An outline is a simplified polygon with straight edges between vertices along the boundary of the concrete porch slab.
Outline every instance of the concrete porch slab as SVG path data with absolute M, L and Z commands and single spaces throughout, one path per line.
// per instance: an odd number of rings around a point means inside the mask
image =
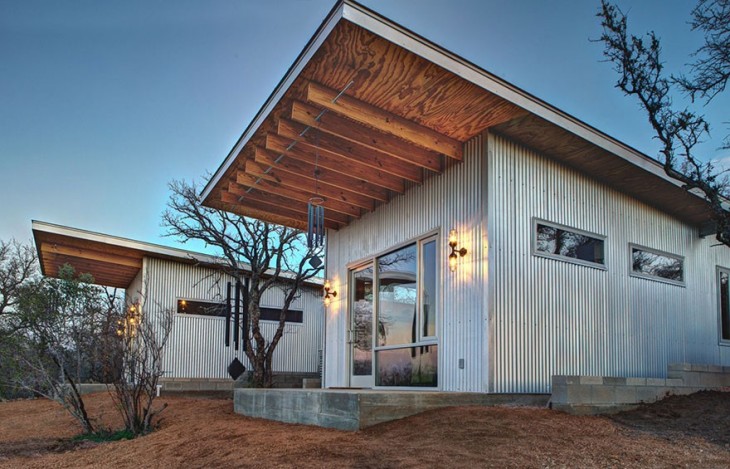
M 549 398 L 549 394 L 495 394 L 448 392 L 371 390 L 349 389 L 235 389 L 234 394 L 234 409 L 236 413 L 248 416 L 290 423 L 306 424 L 352 431 L 360 430 L 377 424 L 402 418 L 428 410 L 452 406 L 487 406 L 504 405 L 527 406 L 546 406 Z

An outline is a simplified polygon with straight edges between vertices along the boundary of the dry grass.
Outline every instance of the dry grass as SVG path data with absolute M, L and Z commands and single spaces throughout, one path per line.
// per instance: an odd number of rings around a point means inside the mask
M 159 467 L 560 467 L 660 467 L 673 466 L 698 467 L 730 467 L 730 427 L 726 423 L 730 415 L 730 393 L 714 392 L 671 398 L 660 403 L 614 417 L 577 417 L 538 408 L 451 408 L 429 412 L 355 433 L 253 419 L 233 414 L 231 400 L 184 397 L 164 397 L 169 406 L 164 412 L 160 430 L 135 440 L 98 444 L 89 443 L 69 444 L 67 440 L 80 430 L 55 403 L 41 400 L 0 403 L 0 467 L 109 467 L 120 468 Z M 106 425 L 117 424 L 108 395 L 98 394 L 89 397 L 89 404 L 95 416 L 101 414 Z

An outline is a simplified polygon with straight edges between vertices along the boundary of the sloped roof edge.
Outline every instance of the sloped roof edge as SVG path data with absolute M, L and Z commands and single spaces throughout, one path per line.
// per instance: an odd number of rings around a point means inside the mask
M 496 95 L 630 163 L 634 166 L 681 188 L 682 183 L 668 176 L 658 161 L 508 82 L 492 74 L 471 62 L 439 46 L 419 35 L 352 0 L 340 0 L 329 13 L 237 142 L 201 192 L 203 204 L 220 180 L 234 163 L 238 155 L 305 67 L 332 30 L 343 18 L 415 54 Z M 692 195 L 702 199 L 697 193 Z

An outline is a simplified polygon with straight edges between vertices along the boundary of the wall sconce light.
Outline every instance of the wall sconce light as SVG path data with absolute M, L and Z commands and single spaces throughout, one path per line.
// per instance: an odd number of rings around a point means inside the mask
M 451 252 L 449 255 L 449 265 L 450 271 L 454 272 L 456 270 L 458 258 L 466 255 L 467 249 L 463 247 L 457 250 L 457 231 L 453 228 L 449 233 L 449 247 L 451 248 Z
M 329 280 L 326 280 L 323 288 L 324 290 L 324 305 L 328 307 L 332 300 L 332 298 L 333 298 L 337 296 L 337 292 L 333 289 Z

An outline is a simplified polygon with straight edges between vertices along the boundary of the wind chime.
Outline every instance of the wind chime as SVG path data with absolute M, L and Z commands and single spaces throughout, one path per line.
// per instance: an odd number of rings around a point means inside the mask
M 307 245 L 309 250 L 316 249 L 322 246 L 324 242 L 325 229 L 324 222 L 324 206 L 323 208 L 324 199 L 319 194 L 319 182 L 320 172 L 318 166 L 319 135 L 318 133 L 315 157 L 315 167 L 314 171 L 315 187 L 315 195 L 308 200 Z M 313 255 L 309 262 L 315 269 L 323 263 L 317 255 Z

